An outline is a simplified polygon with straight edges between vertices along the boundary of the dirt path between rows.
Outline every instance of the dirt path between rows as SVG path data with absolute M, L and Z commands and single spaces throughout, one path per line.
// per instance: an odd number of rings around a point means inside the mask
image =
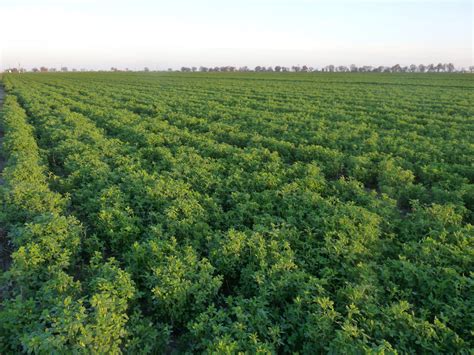
M 11 255 L 11 250 L 5 230 L 0 225 L 0 270 L 7 270 L 11 262 L 10 253 Z M 4 184 L 3 174 L 3 170 L 5 165 L 5 158 L 3 154 L 3 146 L 4 132 L 2 127 L 0 124 L 0 186 Z M 3 86 L 2 86 L 0 82 L 0 110 L 2 109 L 5 93 Z

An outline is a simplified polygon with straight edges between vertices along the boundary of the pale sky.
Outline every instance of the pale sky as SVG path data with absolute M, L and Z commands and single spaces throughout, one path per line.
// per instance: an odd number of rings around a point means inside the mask
M 178 68 L 182 66 L 261 65 L 304 65 L 319 67 L 330 64 L 341 65 L 383 65 L 452 62 L 458 67 L 473 66 L 473 4 L 471 0 L 244 0 L 237 1 L 217 0 L 175 0 L 171 1 L 155 0 L 0 0 L 0 70 L 20 64 L 29 69 L 36 66 L 100 69 L 108 69 L 112 66 L 121 68 L 140 69 L 146 66 L 152 69 Z

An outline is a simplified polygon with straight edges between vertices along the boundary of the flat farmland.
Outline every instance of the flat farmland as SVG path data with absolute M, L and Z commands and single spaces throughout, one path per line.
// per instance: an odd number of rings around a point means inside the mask
M 468 353 L 473 348 L 474 294 L 474 79 L 472 74 L 276 73 L 50 73 L 6 75 L 1 79 L 6 93 L 1 111 L 2 157 L 0 232 L 3 270 L 0 281 L 0 352 L 67 353 L 301 353 Z

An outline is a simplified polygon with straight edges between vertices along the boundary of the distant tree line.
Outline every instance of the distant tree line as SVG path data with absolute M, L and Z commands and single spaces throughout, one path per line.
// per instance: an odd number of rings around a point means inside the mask
M 24 68 L 9 68 L 4 71 L 7 73 L 22 73 L 31 72 L 35 73 L 56 72 L 75 72 L 79 71 L 84 72 L 89 70 L 82 68 L 79 70 L 74 68 L 74 69 L 69 70 L 69 68 L 67 67 L 62 67 L 59 69 L 52 67 L 50 68 L 43 66 L 39 67 L 35 67 L 30 70 L 28 70 Z
M 301 66 L 297 65 L 289 67 L 285 66 L 257 66 L 253 68 L 246 66 L 236 67 L 238 66 L 218 66 L 210 67 L 202 66 L 182 67 L 178 70 L 168 69 L 169 72 L 177 71 L 184 72 L 297 72 L 339 72 L 343 73 L 350 72 L 354 73 L 358 72 L 365 73 L 371 72 L 380 73 L 452 73 L 456 72 L 469 73 L 474 73 L 474 65 L 467 68 L 456 68 L 453 63 L 438 63 L 437 65 L 433 64 L 424 64 L 404 66 L 397 64 L 390 66 L 368 66 L 370 65 L 359 66 L 352 64 L 349 66 L 341 65 L 337 66 L 332 64 L 320 68 L 316 68 L 305 65 Z M 5 72 L 9 73 L 42 72 L 62 72 L 93 71 L 95 70 L 77 69 L 70 69 L 66 66 L 59 69 L 42 66 L 38 68 L 34 67 L 30 71 L 23 68 L 8 68 Z M 134 71 L 127 68 L 121 69 L 112 66 L 109 71 L 116 72 L 125 72 Z M 146 72 L 151 71 L 147 66 L 141 71 Z
M 252 69 L 246 66 L 241 67 L 231 66 L 224 66 L 208 67 L 202 66 L 198 68 L 196 67 L 181 67 L 180 71 L 183 72 L 365 72 L 406 73 L 423 73 L 427 72 L 432 73 L 474 72 L 474 66 L 470 66 L 468 69 L 462 68 L 457 69 L 453 63 L 438 63 L 437 65 L 433 64 L 420 64 L 418 65 L 412 64 L 408 66 L 402 66 L 398 64 L 391 66 L 367 66 L 369 65 L 359 66 L 352 64 L 350 66 L 338 65 L 328 65 L 319 69 L 305 65 L 301 66 L 298 65 L 289 67 L 283 66 L 257 66 Z

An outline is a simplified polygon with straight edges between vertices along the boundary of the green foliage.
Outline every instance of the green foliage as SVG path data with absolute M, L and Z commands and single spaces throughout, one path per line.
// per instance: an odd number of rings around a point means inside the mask
M 12 96 L 7 96 L 3 108 L 3 120 L 2 125 L 7 133 L 3 142 L 3 148 L 9 162 L 2 173 L 6 183 L 2 188 L 2 199 L 5 207 L 1 216 L 3 223 L 23 223 L 29 221 L 35 216 L 42 213 L 58 213 L 64 205 L 65 201 L 61 199 L 60 195 L 49 190 L 43 166 L 40 160 L 39 149 L 33 136 L 33 127 L 27 123 L 25 113 Z
M 13 251 L 9 268 L 0 275 L 0 353 L 197 353 L 322 354 L 469 353 L 473 347 L 474 194 L 473 85 L 468 75 L 357 74 L 133 73 L 34 74 L 2 76 L 8 94 L 0 115 L 4 137 L 2 155 L 6 161 L 0 193 L 0 237 L 6 234 Z
M 178 247 L 177 240 L 173 238 L 169 240 L 151 240 L 144 243 L 134 245 L 130 262 L 132 269 L 139 273 L 136 277 L 143 280 L 144 286 L 148 289 L 151 305 L 154 309 L 157 319 L 167 321 L 173 324 L 186 322 L 196 314 L 204 310 L 218 291 L 221 285 L 221 278 L 214 275 L 215 268 L 204 258 L 200 259 L 194 249 L 190 246 Z
M 214 307 L 211 307 L 196 318 L 189 326 L 192 343 L 197 345 L 192 349 L 195 351 L 210 353 L 230 353 L 247 352 L 263 354 L 269 354 L 274 353 L 279 345 L 281 345 L 280 335 L 281 331 L 277 326 L 272 327 L 270 316 L 266 308 L 267 305 L 259 299 L 239 299 L 228 298 L 226 301 L 226 310 L 218 310 Z
M 127 331 L 128 335 L 125 352 L 130 354 L 163 353 L 170 341 L 170 330 L 167 325 L 160 323 L 155 323 L 150 319 L 137 310 L 131 315 L 127 325 Z
M 127 310 L 128 306 L 128 302 L 135 294 L 135 288 L 129 274 L 118 267 L 118 263 L 113 259 L 109 259 L 105 264 L 102 259 L 98 254 L 92 259 L 89 272 L 92 274 L 88 287 L 88 294 L 91 295 L 88 300 L 90 307 L 88 317 L 88 321 L 78 340 L 79 345 L 86 348 L 92 352 L 119 353 L 121 348 L 122 339 L 128 335 L 126 328 L 126 324 L 128 320 Z

